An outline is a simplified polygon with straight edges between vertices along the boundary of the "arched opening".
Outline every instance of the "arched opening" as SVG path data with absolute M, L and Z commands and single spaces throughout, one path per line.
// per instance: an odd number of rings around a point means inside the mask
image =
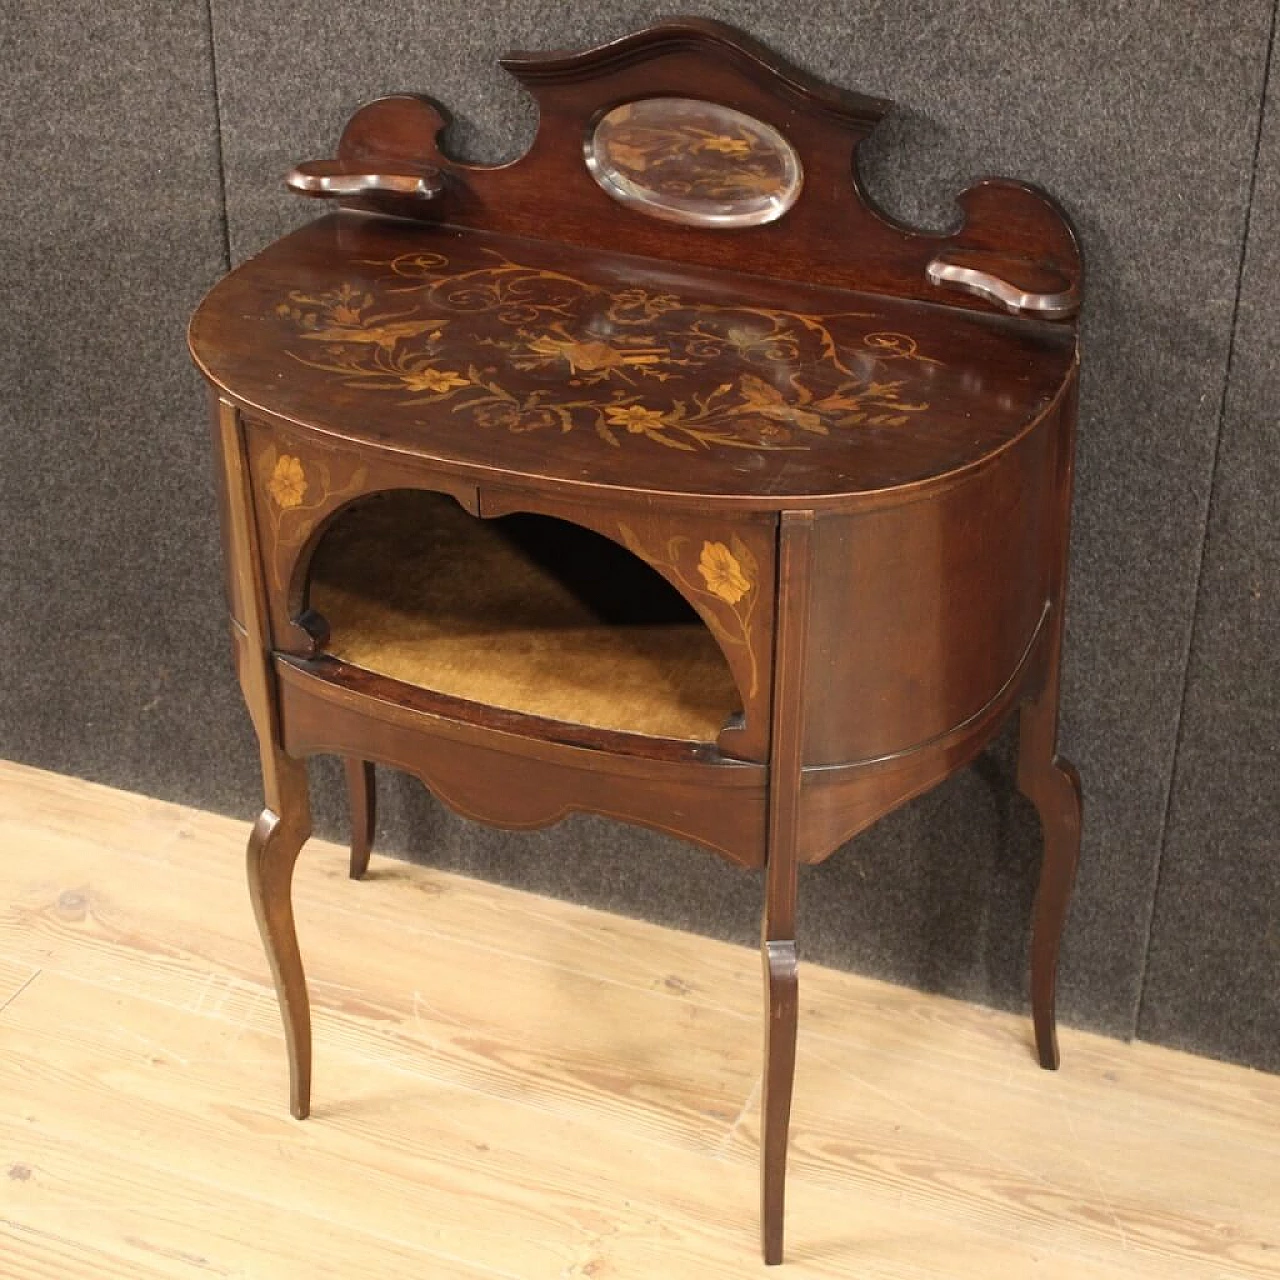
M 327 619 L 329 655 L 396 680 L 465 700 L 572 724 L 673 739 L 714 742 L 726 722 L 741 712 L 742 700 L 720 646 L 688 602 L 657 572 L 626 549 L 594 531 L 551 517 L 524 513 L 479 520 L 443 493 L 392 491 L 340 511 L 321 538 L 308 567 L 308 605 Z

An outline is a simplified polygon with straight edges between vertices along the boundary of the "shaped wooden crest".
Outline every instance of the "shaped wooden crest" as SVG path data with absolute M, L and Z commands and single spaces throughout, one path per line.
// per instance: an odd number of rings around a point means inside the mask
M 1081 265 L 1076 239 L 1064 214 L 1046 194 L 1022 182 L 985 178 L 959 195 L 964 222 L 954 234 L 929 234 L 896 223 L 875 208 L 858 185 L 855 151 L 892 104 L 827 85 L 777 57 L 751 38 L 718 21 L 677 18 L 583 53 L 511 54 L 500 61 L 537 100 L 540 123 L 526 154 L 502 166 L 463 164 L 446 156 L 439 144 L 448 114 L 424 96 L 392 96 L 365 105 L 348 121 L 335 159 L 302 164 L 288 178 L 296 190 L 389 214 L 693 264 L 1053 320 L 1070 319 L 1078 311 Z

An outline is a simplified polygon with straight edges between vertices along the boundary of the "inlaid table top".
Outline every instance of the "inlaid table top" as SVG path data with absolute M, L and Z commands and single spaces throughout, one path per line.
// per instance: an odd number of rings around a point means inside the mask
M 1075 367 L 1075 334 L 1069 327 L 945 306 L 452 227 L 378 218 L 347 210 L 313 222 L 242 265 L 211 292 L 191 323 L 191 350 L 208 377 L 239 403 L 350 440 L 416 454 L 449 471 L 533 476 L 577 485 L 713 497 L 747 494 L 778 502 L 863 494 L 917 484 L 976 465 L 998 452 L 1043 417 Z

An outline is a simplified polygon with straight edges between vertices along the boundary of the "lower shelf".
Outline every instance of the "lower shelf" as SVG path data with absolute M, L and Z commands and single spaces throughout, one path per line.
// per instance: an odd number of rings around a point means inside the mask
M 517 828 L 545 827 L 576 811 L 592 812 L 647 826 L 712 850 L 743 866 L 760 867 L 764 857 L 767 768 L 761 764 L 725 760 L 709 745 L 599 733 L 595 742 L 573 742 L 530 734 L 528 717 L 487 713 L 480 719 L 460 715 L 452 700 L 399 684 L 328 658 L 309 661 L 277 655 L 275 665 L 284 750 L 297 758 L 326 753 L 374 761 L 416 775 L 453 810 L 482 823 Z
M 449 497 L 428 493 L 396 491 L 346 512 L 325 536 L 312 559 L 309 602 L 330 624 L 329 654 L 349 664 L 452 697 L 571 724 L 665 738 L 712 742 L 742 704 L 727 663 L 714 638 L 685 601 L 657 573 L 623 548 L 590 531 L 544 517 L 515 515 L 486 521 L 468 515 Z

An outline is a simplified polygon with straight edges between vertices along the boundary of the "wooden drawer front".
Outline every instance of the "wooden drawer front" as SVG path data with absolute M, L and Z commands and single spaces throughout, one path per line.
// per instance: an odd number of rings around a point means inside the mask
M 347 670 L 337 680 L 323 676 L 326 660 L 310 663 L 278 657 L 275 666 L 281 693 L 282 736 L 287 749 L 293 754 L 350 753 L 416 774 L 444 803 L 473 820 L 520 829 L 551 825 L 574 811 L 597 813 L 646 826 L 696 843 L 742 865 L 755 868 L 764 862 L 766 769 L 760 764 L 695 759 L 691 753 L 639 756 L 560 741 L 538 740 L 492 716 L 483 723 L 458 719 L 430 708 L 435 699 L 389 697 L 379 681 Z

